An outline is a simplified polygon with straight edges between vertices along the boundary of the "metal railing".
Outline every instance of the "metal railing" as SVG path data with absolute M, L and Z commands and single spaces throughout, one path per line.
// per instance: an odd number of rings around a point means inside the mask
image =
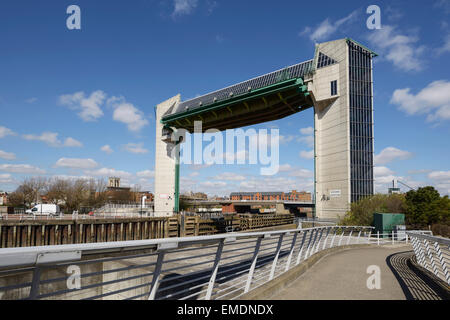
M 0 299 L 160 299 L 235 299 L 279 276 L 309 258 L 316 253 L 329 248 L 353 244 L 368 244 L 373 227 L 327 226 L 314 228 L 248 233 L 230 233 L 210 236 L 177 238 L 54 246 L 0 249 Z
M 449 271 L 450 261 L 450 239 L 425 234 L 418 232 L 407 231 L 407 235 L 411 240 L 411 242 L 418 264 L 430 272 L 450 285 L 450 275 Z

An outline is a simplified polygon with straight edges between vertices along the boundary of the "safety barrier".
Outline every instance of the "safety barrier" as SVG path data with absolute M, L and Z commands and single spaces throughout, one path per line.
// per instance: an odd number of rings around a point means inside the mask
M 286 272 L 319 251 L 338 246 L 368 243 L 372 232 L 372 227 L 340 226 L 327 226 L 305 229 L 299 229 L 245 233 L 231 233 L 208 236 L 82 244 L 55 246 L 0 249 L 0 299 L 182 299 L 234 299 L 268 282 Z
M 448 269 L 450 262 L 450 239 L 429 235 L 418 232 L 413 232 L 409 231 L 405 233 L 411 240 L 411 242 L 418 264 L 439 278 L 445 281 L 450 286 L 450 274 Z

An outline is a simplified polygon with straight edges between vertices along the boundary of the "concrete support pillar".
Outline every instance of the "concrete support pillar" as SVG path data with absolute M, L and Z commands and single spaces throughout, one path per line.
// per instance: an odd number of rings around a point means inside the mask
M 311 93 L 314 103 L 315 147 L 314 151 L 315 167 L 315 183 L 316 217 L 321 218 L 334 218 L 344 215 L 350 206 L 350 152 L 348 92 L 348 47 L 345 40 L 338 40 L 317 45 L 316 50 L 335 60 L 337 63 L 317 69 L 308 85 L 308 89 Z M 337 94 L 331 95 L 331 81 L 337 81 Z
M 155 216 L 163 217 L 164 216 L 172 216 L 174 212 L 178 212 L 179 184 L 179 153 L 175 147 L 175 142 L 171 140 L 171 136 L 170 131 L 164 130 L 161 120 L 164 114 L 171 108 L 180 102 L 180 94 L 161 103 L 156 106 L 156 133 L 155 137 L 156 141 L 155 146 L 155 189 L 154 206 Z

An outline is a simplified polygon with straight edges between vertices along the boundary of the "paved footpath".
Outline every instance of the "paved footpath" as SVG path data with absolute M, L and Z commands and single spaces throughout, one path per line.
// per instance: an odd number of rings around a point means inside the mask
M 410 245 L 386 246 L 352 249 L 335 253 L 324 257 L 291 284 L 280 292 L 270 298 L 276 300 L 406 300 L 433 300 L 440 299 L 439 295 L 405 264 L 407 260 L 413 253 Z M 380 266 L 381 275 L 381 288 L 369 290 L 366 283 L 371 274 L 367 273 L 367 268 L 372 265 Z

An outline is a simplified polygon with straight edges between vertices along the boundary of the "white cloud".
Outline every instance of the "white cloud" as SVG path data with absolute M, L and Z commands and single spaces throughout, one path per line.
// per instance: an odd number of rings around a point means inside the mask
M 424 64 L 420 56 L 425 52 L 425 46 L 415 46 L 419 39 L 414 36 L 407 36 L 399 33 L 394 26 L 384 25 L 382 29 L 374 30 L 371 31 L 368 39 L 374 47 L 374 49 L 384 56 L 389 61 L 393 63 L 395 67 L 405 71 L 418 71 L 422 70 Z
M 33 98 L 26 99 L 25 102 L 29 103 L 30 104 L 31 104 L 37 101 L 38 99 L 35 97 L 31 97 Z
M 174 10 L 172 14 L 172 16 L 176 16 L 187 15 L 193 12 L 193 11 L 196 7 L 198 2 L 197 0 L 174 0 Z
M 0 184 L 15 184 L 18 182 L 9 174 L 0 174 Z
M 0 150 L 0 158 L 7 160 L 14 160 L 16 159 L 16 155 L 14 153 L 6 152 L 2 150 Z
M 152 170 L 145 170 L 143 171 L 137 172 L 136 174 L 138 177 L 150 179 L 154 178 L 155 174 L 156 173 Z
M 87 121 L 95 121 L 99 118 L 103 116 L 103 112 L 101 106 L 106 98 L 106 94 L 100 90 L 92 92 L 90 96 L 86 97 L 85 93 L 81 91 L 73 94 L 60 95 L 59 99 L 59 103 L 72 109 L 79 111 L 78 115 L 82 120 Z
M 123 148 L 128 152 L 136 154 L 144 154 L 149 152 L 148 150 L 143 147 L 143 143 L 129 143 L 123 146 Z
M 200 175 L 201 174 L 197 171 L 193 171 L 195 172 L 191 172 L 189 175 L 189 177 L 196 177 Z
M 84 145 L 81 142 L 73 138 L 69 137 L 65 139 L 64 146 L 67 147 L 81 147 Z
M 24 139 L 34 141 L 40 141 L 45 143 L 50 146 L 55 147 L 82 147 L 83 145 L 81 142 L 73 138 L 69 137 L 65 139 L 64 143 L 61 142 L 58 138 L 59 133 L 51 132 L 45 132 L 40 135 L 26 134 L 22 136 Z
M 289 135 L 287 136 L 283 135 L 279 135 L 279 140 L 280 144 L 284 144 L 288 143 L 292 141 L 296 138 L 294 135 Z
M 3 126 L 0 126 L 0 138 L 3 138 L 9 135 L 15 135 L 15 133 L 10 129 Z
M 55 167 L 63 167 L 77 169 L 89 169 L 94 168 L 98 166 L 97 162 L 92 159 L 69 158 L 68 158 L 61 158 L 56 162 Z
M 113 176 L 123 178 L 131 178 L 132 174 L 128 172 L 114 169 L 112 168 L 99 168 L 101 169 L 93 170 L 89 170 L 85 171 L 85 174 L 92 175 L 92 176 L 109 177 Z
M 412 90 L 410 88 L 398 89 L 394 91 L 390 103 L 399 105 L 399 109 L 411 115 L 418 114 L 428 114 L 427 121 L 450 120 L 450 82 L 445 80 L 439 80 L 431 83 L 415 95 L 409 92 Z
M 114 108 L 113 116 L 113 120 L 120 122 L 125 123 L 130 131 L 136 132 L 141 130 L 145 126 L 149 124 L 148 120 L 145 117 L 144 113 L 138 109 L 132 104 L 127 102 L 123 97 L 113 97 L 109 98 L 107 103 Z
M 222 181 L 203 181 L 199 183 L 202 186 L 210 188 L 214 188 L 223 187 L 227 186 L 227 183 Z
M 444 38 L 444 43 L 441 47 L 436 49 L 437 54 L 440 55 L 445 53 L 450 52 L 450 33 L 448 33 Z
M 313 181 L 309 179 L 296 180 L 289 177 L 268 177 L 264 178 L 258 178 L 248 179 L 240 183 L 239 188 L 240 191 L 254 191 L 256 190 L 265 192 L 269 191 L 273 191 L 290 192 L 291 190 L 304 191 L 311 191 L 313 188 Z
M 23 135 L 23 138 L 27 140 L 33 140 L 40 141 L 44 142 L 50 146 L 56 147 L 61 145 L 61 141 L 58 138 L 58 133 L 50 132 L 44 132 L 39 136 L 31 134 L 27 134 Z
M 45 170 L 26 164 L 0 164 L 0 171 L 8 172 L 12 173 L 33 174 L 44 174 Z
M 100 150 L 108 154 L 109 154 L 113 153 L 113 149 L 108 145 L 105 145 L 101 147 Z
M 330 19 L 328 18 L 321 22 L 316 28 L 306 27 L 304 29 L 299 35 L 303 36 L 309 36 L 310 40 L 315 42 L 319 42 L 327 39 L 333 34 L 337 32 L 338 28 L 346 24 L 348 24 L 355 20 L 358 15 L 358 11 L 356 10 L 347 16 L 334 22 L 330 22 Z
M 305 169 L 295 169 L 288 175 L 292 177 L 304 178 L 304 179 L 308 178 L 312 178 L 314 174 L 313 173 L 312 171 Z
M 314 150 L 309 150 L 311 151 L 301 151 L 299 155 L 300 155 L 301 158 L 308 159 L 314 159 Z
M 388 175 L 390 175 L 394 174 L 394 172 L 388 168 L 383 166 L 375 166 L 373 169 L 374 177 L 380 177 Z
M 414 155 L 410 152 L 406 151 L 393 147 L 388 147 L 384 149 L 379 153 L 380 154 L 374 156 L 374 162 L 376 165 L 385 164 L 391 162 L 395 160 L 405 160 L 409 159 Z
M 450 193 L 450 171 L 433 171 L 428 174 L 428 178 L 433 181 L 434 185 L 441 195 L 449 195 Z
M 302 136 L 297 138 L 297 142 L 305 143 L 308 147 L 314 147 L 314 136 L 310 135 L 306 136 Z
M 223 173 L 218 175 L 212 178 L 215 180 L 219 180 L 234 181 L 241 181 L 246 179 L 245 176 L 230 172 L 225 172 Z
M 299 130 L 301 134 L 306 135 L 313 135 L 314 131 L 314 128 L 312 127 L 305 127 L 307 128 L 302 128 Z
M 428 174 L 428 178 L 437 181 L 450 181 L 450 171 L 433 171 Z
M 293 169 L 291 165 L 289 164 L 282 164 L 284 165 L 280 165 L 278 171 L 281 172 L 287 172 L 292 170 Z

